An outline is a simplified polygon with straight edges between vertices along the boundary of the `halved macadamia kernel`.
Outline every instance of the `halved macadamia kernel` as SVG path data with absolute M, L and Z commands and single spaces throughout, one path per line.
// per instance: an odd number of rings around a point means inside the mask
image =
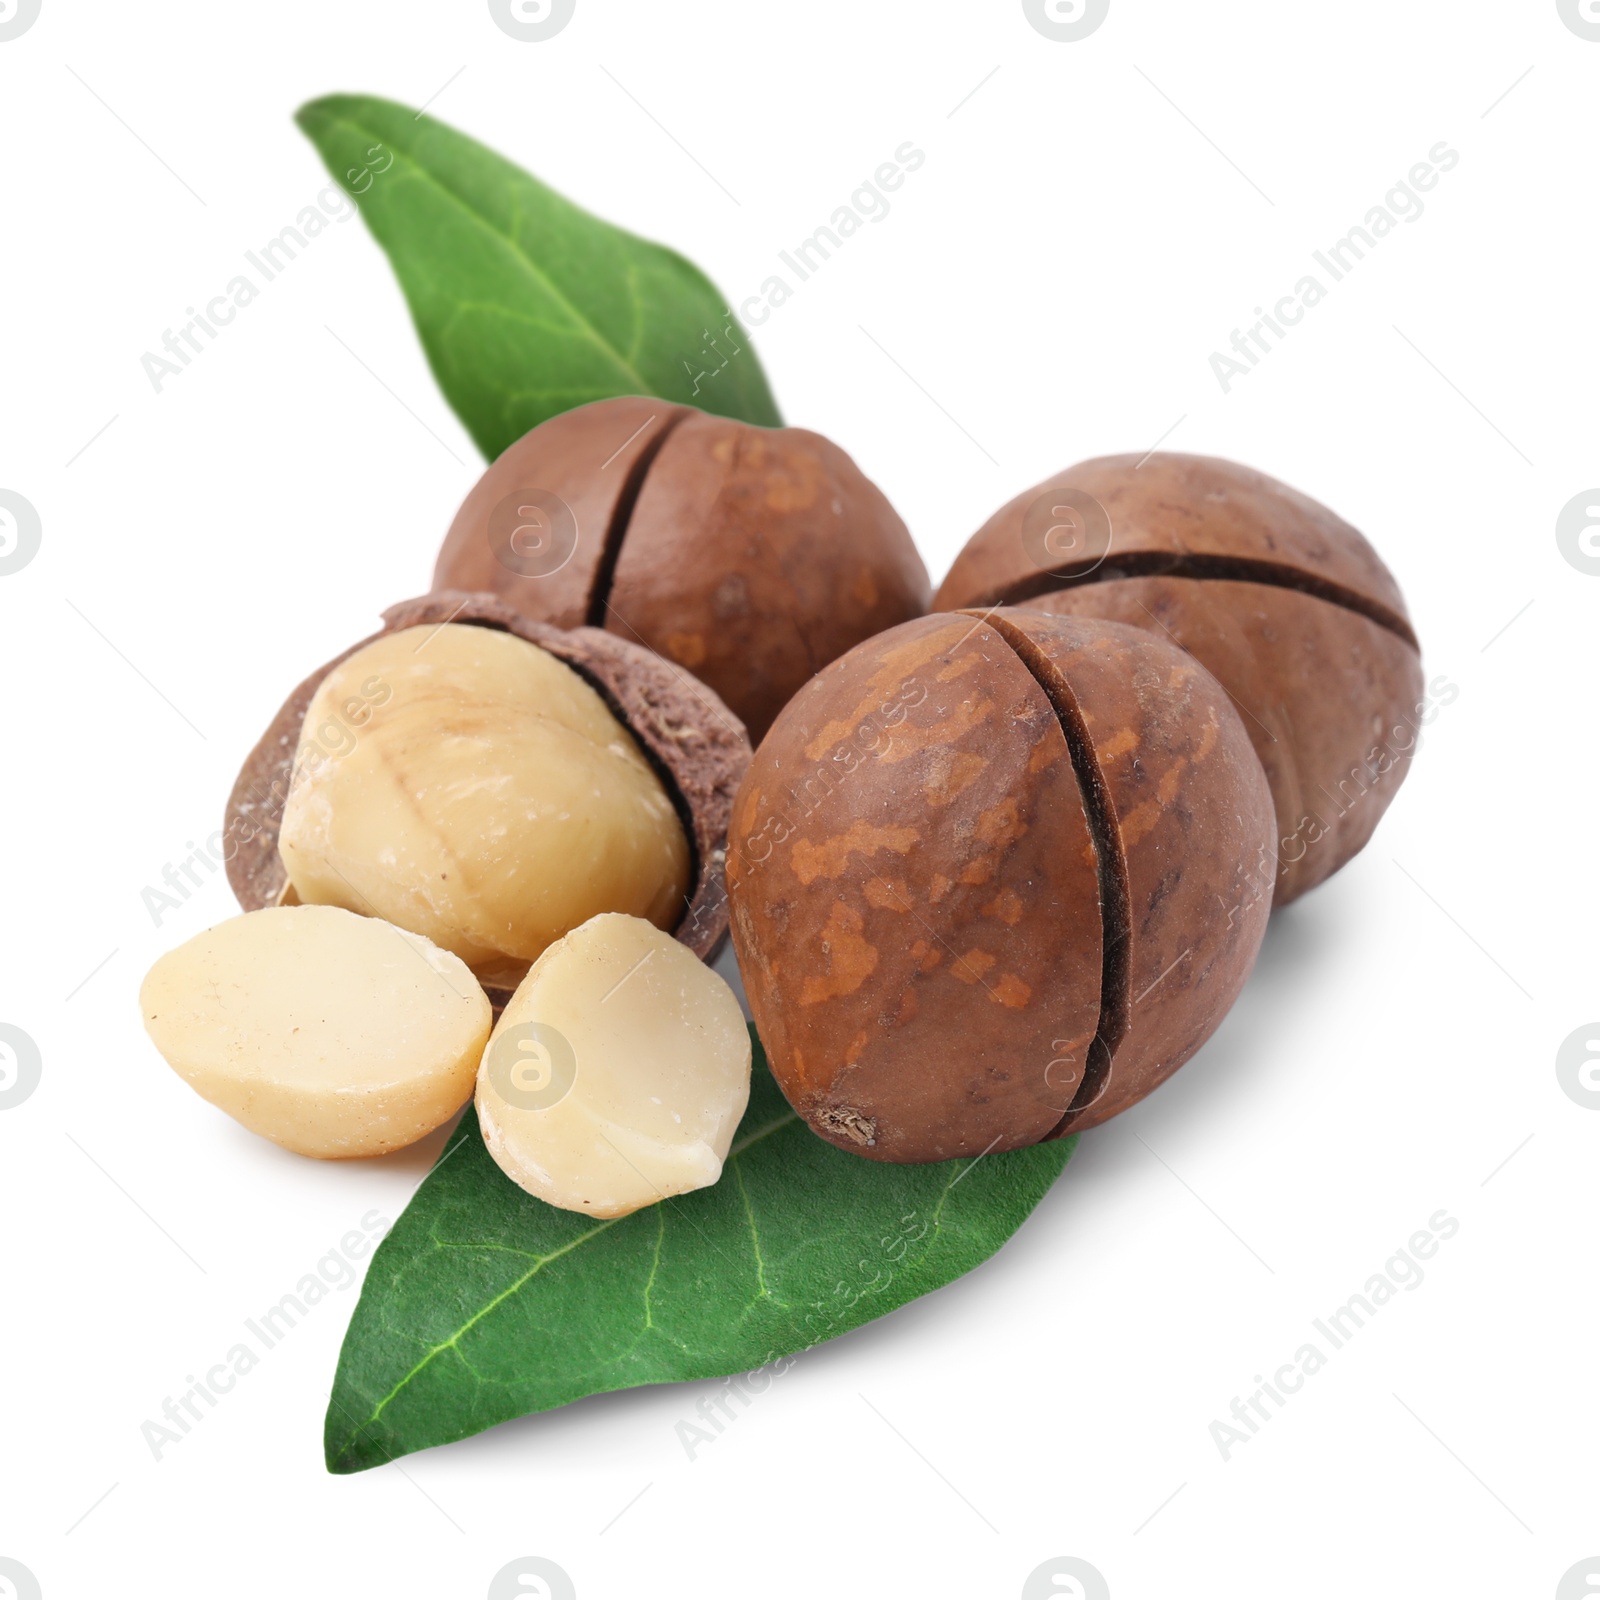
M 478 1071 L 476 1104 L 485 1143 L 498 1164 L 521 1188 L 553 1205 L 602 1218 L 620 1217 L 645 1206 L 716 1182 L 748 1100 L 752 1049 L 740 1005 L 727 983 L 676 940 L 638 918 L 607 913 L 593 918 L 544 951 L 502 1013 Z
M 670 930 L 681 918 L 692 874 L 690 846 L 673 800 L 635 742 L 595 689 L 556 656 L 506 631 L 457 623 L 407 628 L 381 636 L 336 665 L 319 684 L 306 713 L 277 846 L 295 894 L 302 903 L 336 905 L 378 916 L 424 935 L 461 958 L 486 982 L 512 988 L 546 946 L 600 911 L 624 912 Z
M 193 1089 L 246 1127 L 296 1153 L 323 1158 L 371 1157 L 411 1144 L 448 1120 L 467 1100 L 493 1017 L 487 996 L 462 961 L 427 940 L 379 920 L 324 905 L 261 909 L 223 922 L 158 959 L 141 986 L 140 1003 L 147 1031 L 163 1057 Z

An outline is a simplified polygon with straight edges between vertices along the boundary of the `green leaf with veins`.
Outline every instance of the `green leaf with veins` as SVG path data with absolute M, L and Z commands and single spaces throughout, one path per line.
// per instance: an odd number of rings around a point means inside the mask
M 296 120 L 357 206 L 397 274 L 440 388 L 479 447 L 491 459 L 540 421 L 588 401 L 625 394 L 651 395 L 769 427 L 782 422 L 758 359 L 720 293 L 696 267 L 675 252 L 599 220 L 486 147 L 440 122 L 393 102 L 370 96 L 335 95 L 307 103 Z
M 333 1472 L 355 1472 L 595 1393 L 654 1383 L 726 1376 L 750 1370 L 850 1330 L 951 1281 L 992 1255 L 1027 1217 L 1065 1165 L 1073 1139 L 971 1160 L 916 1166 L 879 1163 L 840 1151 L 814 1136 L 788 1107 L 756 1042 L 751 1101 L 718 1184 L 609 1222 L 550 1207 L 519 1189 L 494 1165 L 470 1111 L 374 1257 L 341 1352 L 326 1424 L 326 1461 Z

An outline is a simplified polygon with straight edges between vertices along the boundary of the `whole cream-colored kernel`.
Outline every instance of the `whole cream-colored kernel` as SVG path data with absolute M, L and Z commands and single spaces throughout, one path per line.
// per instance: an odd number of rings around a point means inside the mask
M 419 932 L 467 962 L 484 982 L 512 988 L 547 945 L 600 911 L 625 912 L 670 929 L 682 913 L 691 868 L 687 837 L 668 794 L 630 735 L 591 686 L 551 654 L 508 633 L 472 624 L 407 629 L 373 641 L 333 670 L 317 689 L 304 721 L 278 845 L 293 890 L 300 902 L 345 906 Z
M 608 1219 L 716 1182 L 750 1093 L 751 1045 L 742 1011 L 729 985 L 680 943 L 639 918 L 599 915 L 554 944 L 535 963 L 502 1014 L 479 1069 L 475 1102 L 485 1143 L 501 1168 L 522 1188 L 553 1205 Z
M 257 1133 L 299 1154 L 327 1158 L 374 1156 L 411 1144 L 448 1120 L 467 1101 L 492 1021 L 490 1001 L 467 967 L 455 956 L 391 924 L 331 906 L 266 908 L 225 921 L 158 959 L 144 980 L 139 997 L 146 1028 L 162 1056 L 200 1095 Z

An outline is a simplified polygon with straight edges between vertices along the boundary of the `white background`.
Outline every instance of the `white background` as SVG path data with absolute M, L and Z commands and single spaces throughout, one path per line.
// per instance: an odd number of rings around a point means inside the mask
M 583 1597 L 1014 1595 L 1047 1557 L 1091 1561 L 1117 1600 L 1151 1597 L 1545 1596 L 1600 1545 L 1594 1222 L 1600 1115 L 1561 1091 L 1558 1045 L 1596 1015 L 1594 629 L 1600 580 L 1561 559 L 1553 529 L 1562 506 L 1598 482 L 1595 115 L 1600 49 L 1565 26 L 1554 4 L 1121 0 L 1087 41 L 1050 43 L 1010 0 L 976 4 L 587 0 L 553 41 L 515 43 L 480 4 L 44 4 L 37 24 L 0 48 L 0 481 L 39 509 L 42 551 L 0 584 L 4 709 L 0 1017 L 38 1041 L 42 1085 L 0 1120 L 0 1553 L 28 1566 L 48 1600 L 99 1594 L 479 1597 L 513 1557 L 558 1561 Z M 329 181 L 289 118 L 298 102 L 343 89 L 430 106 L 601 214 L 682 249 L 742 298 L 906 139 L 928 153 L 881 223 L 865 228 L 762 329 L 758 345 L 786 416 L 844 443 L 908 518 L 935 577 L 999 502 L 1077 458 L 1166 444 L 1243 459 L 1330 503 L 1372 538 L 1405 588 L 1433 676 L 1458 686 L 1371 848 L 1332 882 L 1273 921 L 1255 978 L 1214 1042 L 1155 1097 L 1090 1136 L 1035 1216 L 992 1262 L 940 1293 L 806 1357 L 692 1463 L 673 1433 L 703 1390 L 673 1386 L 590 1401 L 350 1479 L 322 1470 L 322 1409 L 355 1291 L 331 1297 L 159 1463 L 139 1429 L 371 1209 L 398 1215 L 439 1142 L 375 1163 L 319 1166 L 255 1140 L 189 1093 L 144 1040 L 134 995 L 154 956 L 235 910 L 220 877 L 155 928 L 139 894 L 216 825 L 237 764 L 294 682 L 427 582 L 438 539 L 481 464 L 434 386 L 388 266 L 358 220 L 330 229 L 159 396 L 139 362 Z M 1293 335 L 1225 396 L 1207 360 L 1444 139 L 1461 163 Z M 1226 1463 L 1208 1430 L 1443 1207 L 1461 1226 L 1426 1270 Z

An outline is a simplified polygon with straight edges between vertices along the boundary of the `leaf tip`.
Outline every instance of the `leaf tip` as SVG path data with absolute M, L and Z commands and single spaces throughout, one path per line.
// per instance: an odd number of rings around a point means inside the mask
M 331 1423 L 325 1431 L 324 1444 L 324 1459 L 326 1470 L 330 1475 L 341 1476 L 352 1475 L 383 1464 L 393 1457 L 376 1448 L 360 1431 L 352 1433 L 347 1431 L 340 1437 L 335 1437 Z
M 331 118 L 338 100 L 343 97 L 325 96 L 303 102 L 293 114 L 296 126 L 304 133 L 310 136 Z
M 384 1445 L 384 1430 L 374 1430 L 359 1418 L 355 1397 L 343 1387 L 342 1368 L 330 1396 L 324 1422 L 323 1456 L 327 1472 L 332 1475 L 350 1475 L 384 1464 L 396 1454 Z

